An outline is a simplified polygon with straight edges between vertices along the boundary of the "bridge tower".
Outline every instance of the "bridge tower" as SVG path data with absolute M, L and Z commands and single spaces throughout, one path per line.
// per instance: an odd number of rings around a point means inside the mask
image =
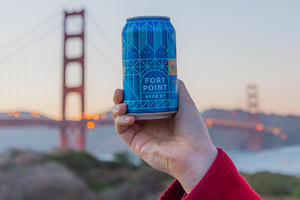
M 259 100 L 258 97 L 258 90 L 257 85 L 253 84 L 249 84 L 247 87 L 247 105 L 248 117 L 248 121 L 251 123 L 259 124 L 260 117 L 258 111 Z M 261 149 L 262 142 L 262 138 L 261 135 L 258 130 L 257 131 L 253 131 L 249 132 L 248 136 L 247 145 L 248 150 L 253 151 L 257 151 Z M 257 127 L 260 128 L 262 127 Z
M 72 142 L 76 144 L 74 148 L 81 150 L 85 150 L 85 132 L 86 132 L 84 116 L 85 108 L 84 104 L 85 96 L 84 86 L 85 80 L 85 56 L 84 52 L 85 42 L 85 12 L 83 8 L 82 10 L 69 12 L 65 11 L 64 14 L 64 19 L 63 28 L 64 32 L 63 55 L 63 69 L 62 102 L 62 120 L 66 122 L 66 101 L 68 94 L 72 93 L 76 93 L 80 95 L 81 99 L 81 122 L 83 123 L 78 123 L 73 125 L 69 125 L 66 123 L 61 127 L 60 134 L 60 147 L 63 149 L 72 148 Z M 75 64 L 73 63 L 79 64 L 81 68 L 81 82 L 79 86 L 73 87 L 67 85 L 66 80 L 66 76 L 67 76 L 66 72 L 68 67 L 74 67 L 69 64 Z M 67 47 L 67 42 L 73 42 L 69 40 L 75 38 L 81 40 L 81 54 L 77 57 L 68 57 L 68 53 L 69 49 Z M 72 21 L 72 17 L 80 17 L 81 21 L 80 33 L 68 33 L 67 27 L 67 23 L 69 23 L 69 20 Z

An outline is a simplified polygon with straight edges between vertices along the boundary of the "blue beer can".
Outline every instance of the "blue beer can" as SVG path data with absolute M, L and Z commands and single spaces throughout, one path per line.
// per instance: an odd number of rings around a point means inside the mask
M 175 30 L 170 21 L 170 17 L 156 16 L 142 16 L 127 19 L 127 22 L 122 32 L 122 45 L 123 77 L 124 103 L 127 104 L 127 114 L 135 116 L 137 120 L 153 119 L 170 118 L 177 112 L 178 108 L 177 64 L 176 63 L 176 43 Z

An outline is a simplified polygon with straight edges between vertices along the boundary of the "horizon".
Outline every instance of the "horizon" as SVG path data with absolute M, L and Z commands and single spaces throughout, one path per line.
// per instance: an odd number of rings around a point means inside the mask
M 15 111 L 4 112 L 6 111 L 1 111 L 0 114 L 8 114 L 8 116 L 12 116 L 17 113 L 18 114 L 23 113 L 30 114 L 34 117 L 37 117 L 34 115 L 38 115 L 38 118 L 43 117 L 41 116 L 56 120 L 61 120 L 61 117 L 59 116 L 54 116 L 48 115 L 44 113 L 35 112 L 23 110 L 13 110 Z M 245 109 L 236 108 L 232 109 L 229 109 L 217 107 L 210 107 L 212 108 L 208 108 L 201 111 L 198 110 L 201 114 L 206 112 L 209 111 L 213 110 L 229 112 L 239 112 L 251 113 Z M 271 113 L 260 111 L 258 111 L 257 114 L 270 116 L 273 115 L 281 117 L 300 117 L 300 115 L 290 114 L 283 114 Z M 99 115 L 101 118 L 101 115 L 105 115 L 106 114 L 111 113 L 111 110 L 106 110 L 108 111 L 100 112 L 87 113 L 85 114 L 92 115 Z M 78 116 L 71 116 L 69 120 L 77 120 L 79 119 Z M 19 117 L 18 115 L 17 118 Z

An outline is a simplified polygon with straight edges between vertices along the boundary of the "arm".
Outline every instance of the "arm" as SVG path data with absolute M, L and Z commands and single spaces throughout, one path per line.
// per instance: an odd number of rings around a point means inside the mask
M 174 181 L 168 189 L 164 193 L 161 197 L 160 200 L 219 200 L 261 200 L 262 198 L 258 196 L 255 192 L 241 176 L 236 169 L 233 163 L 223 150 L 218 149 L 218 154 L 215 160 L 205 175 L 194 188 L 193 188 L 189 194 L 186 194 L 184 190 L 178 180 Z

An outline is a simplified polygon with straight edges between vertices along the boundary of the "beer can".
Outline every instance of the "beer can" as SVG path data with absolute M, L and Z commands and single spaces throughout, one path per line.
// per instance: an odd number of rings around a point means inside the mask
M 173 116 L 178 111 L 178 97 L 177 74 L 176 51 L 176 43 L 175 30 L 170 21 L 170 17 L 158 16 L 142 16 L 129 18 L 122 32 L 122 48 L 123 78 L 124 102 L 127 105 L 127 114 L 135 116 L 137 120 L 169 118 Z

